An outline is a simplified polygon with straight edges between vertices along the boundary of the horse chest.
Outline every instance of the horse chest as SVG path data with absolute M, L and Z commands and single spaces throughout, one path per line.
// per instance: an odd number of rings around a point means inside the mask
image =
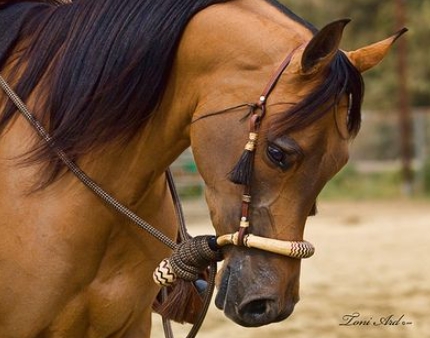
M 151 304 L 158 290 L 147 273 L 148 263 L 142 255 L 132 248 L 127 252 L 113 245 L 112 250 L 107 249 L 97 265 L 93 265 L 94 258 L 90 254 L 79 262 L 65 262 L 58 258 L 45 259 L 40 266 L 41 258 L 32 256 L 32 265 L 23 260 L 16 264 L 0 264 L 1 275 L 7 277 L 8 285 L 14 285 L 7 290 L 5 282 L 0 284 L 0 332 L 2 337 L 48 337 L 52 338 L 81 337 L 145 337 L 145 331 L 150 327 L 149 323 Z M 35 251 L 33 255 L 40 255 Z M 154 263 L 150 262 L 151 268 Z
M 107 280 L 101 276 L 97 278 L 83 290 L 79 292 L 65 304 L 64 308 L 53 321 L 46 331 L 50 333 L 53 332 L 59 332 L 52 337 L 143 337 L 147 334 L 149 335 L 149 314 L 147 310 L 148 306 L 145 301 L 150 290 L 146 290 L 137 287 L 136 283 L 135 274 L 125 271 L 121 271 Z

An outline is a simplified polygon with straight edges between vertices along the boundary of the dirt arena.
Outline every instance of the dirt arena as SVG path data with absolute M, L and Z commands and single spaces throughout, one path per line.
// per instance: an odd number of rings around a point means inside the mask
M 333 202 L 320 202 L 318 216 L 311 218 L 306 227 L 306 238 L 316 246 L 316 253 L 314 257 L 302 262 L 301 293 L 301 301 L 297 304 L 294 314 L 284 322 L 256 329 L 249 329 L 238 326 L 223 316 L 223 314 L 212 305 L 198 338 L 261 338 L 265 337 L 278 338 L 311 338 L 315 337 L 364 338 L 417 338 L 430 337 L 430 201 L 395 201 Z M 186 202 L 185 209 L 189 222 L 190 232 L 194 235 L 212 232 L 204 203 L 200 201 Z M 162 330 L 158 317 L 154 316 L 152 338 L 163 337 Z M 176 337 L 185 337 L 189 327 L 175 326 Z M 363 325 L 352 325 L 359 321 Z

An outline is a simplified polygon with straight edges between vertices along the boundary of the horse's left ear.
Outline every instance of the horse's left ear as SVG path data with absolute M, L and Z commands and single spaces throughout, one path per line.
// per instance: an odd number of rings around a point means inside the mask
M 388 52 L 390 48 L 396 40 L 409 29 L 404 28 L 399 31 L 390 37 L 384 40 L 351 52 L 345 52 L 345 53 L 350 61 L 360 72 L 364 72 L 370 69 L 378 64 L 385 56 Z
M 330 64 L 338 51 L 343 32 L 345 27 L 350 21 L 350 19 L 342 19 L 333 22 L 327 25 L 316 34 L 307 45 L 303 53 L 301 61 L 301 73 L 305 75 L 312 74 L 320 71 Z

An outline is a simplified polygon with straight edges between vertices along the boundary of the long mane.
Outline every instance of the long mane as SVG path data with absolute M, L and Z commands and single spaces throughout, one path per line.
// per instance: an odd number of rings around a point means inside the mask
M 26 102 L 37 86 L 37 111 L 32 111 L 47 127 L 55 145 L 63 150 L 74 160 L 100 146 L 113 141 L 127 141 L 143 128 L 162 98 L 166 88 L 180 39 L 187 24 L 194 15 L 208 6 L 231 0 L 121 0 L 41 0 L 38 2 L 50 4 L 31 16 L 25 23 L 20 36 L 30 43 L 24 51 L 18 51 L 19 60 L 10 74 L 19 74 L 19 78 L 9 78 L 15 85 L 16 92 Z M 46 184 L 52 182 L 59 174 L 64 166 L 46 144 L 41 142 L 29 157 L 30 161 L 40 161 L 48 164 Z M 275 0 L 265 0 L 313 32 L 313 27 Z M 15 114 L 15 108 L 9 103 L 0 117 L 0 132 Z M 3 3 L 21 2 L 11 0 Z
M 141 129 L 161 99 L 164 92 L 183 30 L 192 16 L 205 7 L 228 0 L 168 0 L 159 1 L 147 0 L 76 0 L 72 3 L 47 7 L 31 17 L 25 25 L 21 33 L 24 38 L 33 37 L 28 48 L 23 52 L 16 67 L 25 70 L 19 72 L 20 78 L 11 80 L 17 83 L 15 89 L 25 102 L 35 88 L 39 83 L 45 95 L 39 99 L 38 111 L 33 113 L 48 126 L 56 146 L 61 148 L 74 159 L 96 147 L 116 139 L 128 139 Z M 42 144 L 33 157 L 54 164 L 51 179 L 57 175 L 61 166 L 50 149 Z M 0 128 L 4 128 L 15 112 L 10 105 L 0 118 Z M 49 73 L 44 84 L 39 81 Z

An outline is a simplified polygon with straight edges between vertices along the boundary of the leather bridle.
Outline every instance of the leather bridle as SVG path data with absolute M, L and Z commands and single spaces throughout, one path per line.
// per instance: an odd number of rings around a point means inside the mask
M 255 152 L 262 119 L 265 117 L 267 109 L 267 100 L 285 70 L 290 63 L 297 48 L 296 47 L 284 60 L 273 75 L 260 96 L 258 102 L 250 107 L 249 139 L 245 147 L 245 151 Z M 245 235 L 247 234 L 250 224 L 250 207 L 252 199 L 251 190 L 251 177 L 244 181 L 246 182 L 241 182 L 244 186 L 244 192 L 242 196 L 241 217 L 239 225 L 238 236 L 237 241 L 239 246 L 246 246 L 245 239 Z M 253 157 L 250 170 L 250 176 L 252 177 L 254 163 Z

